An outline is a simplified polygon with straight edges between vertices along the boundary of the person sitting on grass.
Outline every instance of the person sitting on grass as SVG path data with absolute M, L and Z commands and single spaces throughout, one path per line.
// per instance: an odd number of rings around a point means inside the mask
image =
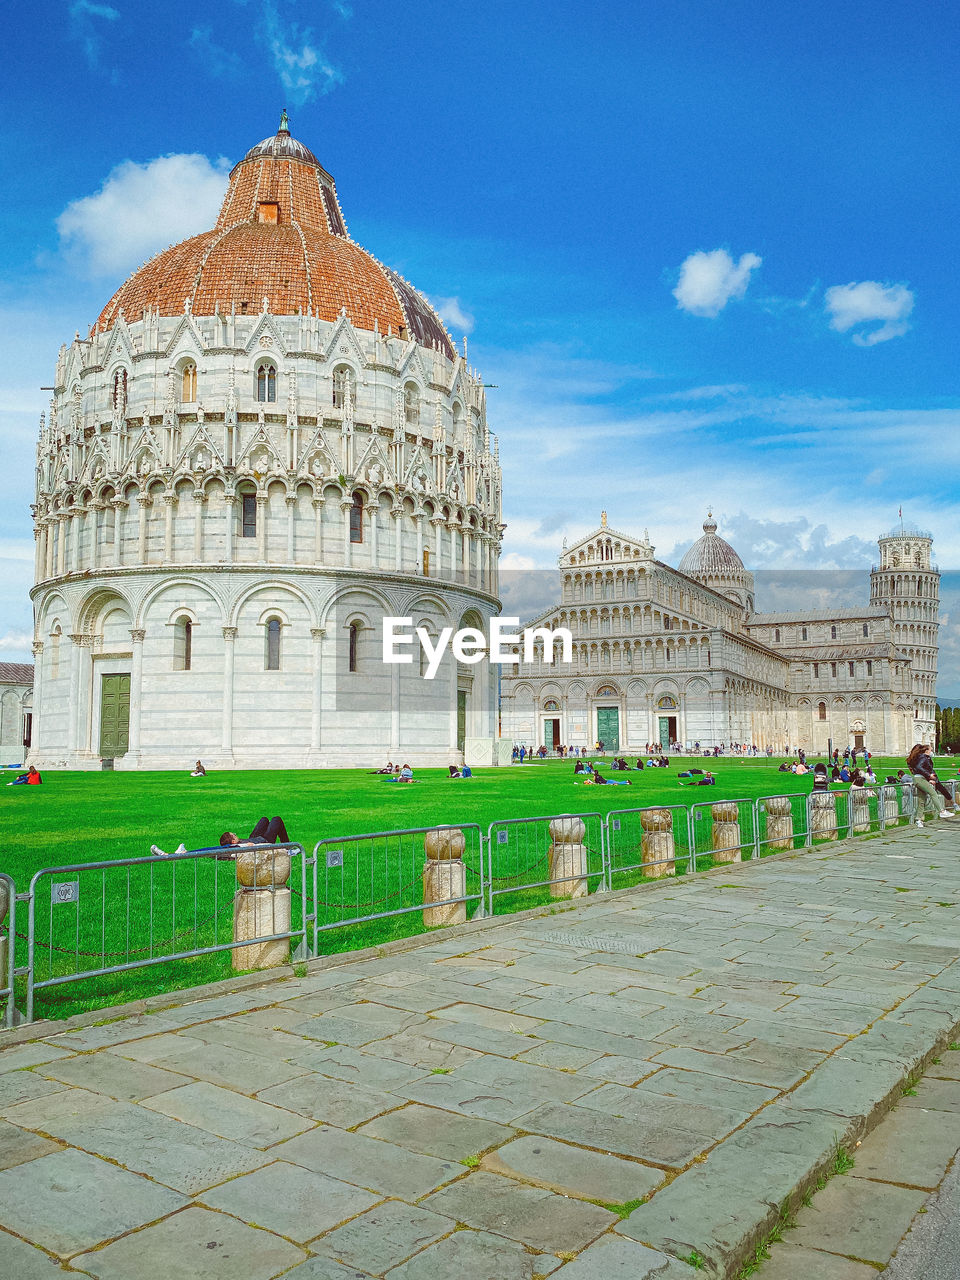
M 394 766 L 392 762 L 388 762 L 385 767 L 371 772 L 374 776 L 391 775 L 394 773 Z
M 679 779 L 685 779 L 704 774 L 704 771 L 698 768 L 692 768 L 681 772 L 677 775 Z
M 30 766 L 28 772 L 20 775 L 15 779 L 6 785 L 8 786 L 17 785 L 41 785 L 43 780 L 41 775 L 35 766 Z
M 582 774 L 589 771 L 587 766 L 584 761 L 583 761 L 578 758 L 575 763 L 574 770 L 574 774 Z
M 465 764 L 459 768 L 454 765 L 448 766 L 449 772 L 449 778 L 454 779 L 464 779 L 473 778 L 471 767 Z
M 404 764 L 401 768 L 399 773 L 394 780 L 398 783 L 403 783 L 405 784 L 414 782 L 413 771 L 409 764 Z
M 194 777 L 206 776 L 206 770 L 201 761 L 197 760 L 194 768 L 191 772 L 189 776 Z

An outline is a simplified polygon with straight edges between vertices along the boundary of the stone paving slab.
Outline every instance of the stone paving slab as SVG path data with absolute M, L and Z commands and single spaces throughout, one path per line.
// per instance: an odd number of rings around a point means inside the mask
M 302 1116 L 206 1082 L 198 1082 L 180 1087 L 144 1100 L 144 1105 L 167 1116 L 219 1136 L 261 1149 L 271 1146 L 312 1127 L 312 1121 Z
M 817 1194 L 803 1219 L 791 1233 L 791 1240 L 802 1245 L 815 1246 L 829 1252 L 840 1251 L 867 1262 L 885 1263 L 893 1253 L 917 1211 L 922 1207 L 927 1197 L 926 1192 L 853 1177 L 838 1177 L 831 1180 L 825 1189 Z
M 680 1258 L 698 1251 L 711 1278 L 732 1275 L 775 1219 L 781 1202 L 829 1166 L 837 1140 L 854 1143 L 960 1024 L 960 939 L 952 936 L 953 915 L 935 903 L 960 901 L 960 832 L 901 830 L 873 840 L 735 866 L 694 878 L 590 899 L 556 916 L 509 917 L 387 949 L 389 954 L 314 962 L 306 975 L 218 991 L 150 1013 L 60 1032 L 0 1052 L 0 1143 L 16 1161 L 0 1177 L 31 1187 L 55 1159 L 83 1160 L 90 1185 L 130 1178 L 115 1194 L 117 1212 L 129 1210 L 129 1234 L 91 1253 L 104 1239 L 80 1243 L 88 1273 L 142 1278 L 145 1256 L 176 1279 L 180 1242 L 189 1273 L 216 1276 L 221 1254 L 233 1257 L 231 1280 L 285 1272 L 309 1280 L 389 1275 L 404 1280 L 506 1280 L 566 1273 L 570 1279 L 695 1274 Z M 960 1116 L 960 1084 L 948 1066 L 899 1109 L 931 1135 L 900 1168 L 925 1188 L 946 1156 L 935 1127 Z M 922 1191 L 873 1181 L 896 1159 L 895 1142 L 866 1139 L 846 1196 L 868 1196 L 856 1183 L 893 1190 L 896 1212 L 873 1212 L 889 1228 Z M 43 1223 L 43 1194 L 15 1201 L 39 1213 L 38 1243 L 55 1253 L 56 1231 Z M 150 1219 L 137 1210 L 144 1189 L 177 1199 Z M 619 1204 L 647 1198 L 624 1219 L 590 1201 Z M 803 1275 L 815 1280 L 830 1254 L 794 1244 L 817 1255 Z M 180 1193 L 199 1195 L 211 1207 L 186 1209 Z M 0 1226 L 19 1234 L 0 1196 Z M 233 1234 L 221 1250 L 213 1224 Z
M 661 1184 L 665 1177 L 662 1171 L 639 1163 L 545 1138 L 525 1135 L 484 1156 L 479 1167 L 570 1196 L 613 1204 L 624 1204 L 645 1197 Z
M 278 1161 L 243 1177 L 233 1179 L 203 1194 L 202 1202 L 209 1207 L 219 1209 L 300 1243 L 306 1242 L 372 1207 L 377 1201 L 377 1196 L 357 1187 L 297 1165 Z
M 23 1240 L 0 1229 L 0 1275 L 11 1280 L 51 1280 L 58 1275 L 63 1275 L 57 1264 L 47 1253 Z
M 833 1254 L 826 1253 L 796 1245 L 783 1243 L 777 1245 L 770 1260 L 764 1263 L 759 1274 L 762 1280 L 876 1280 L 877 1270 L 871 1265 Z
M 444 1160 L 422 1154 L 390 1142 L 327 1126 L 318 1126 L 298 1137 L 274 1147 L 271 1153 L 278 1158 L 330 1175 L 338 1179 L 382 1194 L 416 1200 L 464 1173 L 464 1165 L 458 1160 Z
M 192 1207 L 143 1230 L 127 1236 L 94 1253 L 83 1254 L 73 1260 L 73 1265 L 102 1280 L 146 1280 L 147 1275 L 172 1280 L 234 1280 L 269 1280 L 306 1257 L 304 1251 L 270 1233 L 257 1230 L 225 1214 L 214 1213 L 199 1207 Z M 144 1266 L 149 1258 L 149 1272 Z
M 78 1151 L 65 1149 L 0 1173 L 0 1203 L 5 1228 L 64 1258 L 173 1212 L 189 1203 L 184 1196 Z
M 347 1265 L 378 1275 L 397 1266 L 439 1239 L 453 1232 L 456 1226 L 455 1220 L 424 1208 L 410 1205 L 397 1200 L 388 1200 L 325 1235 L 315 1246 L 321 1253 L 328 1254 Z

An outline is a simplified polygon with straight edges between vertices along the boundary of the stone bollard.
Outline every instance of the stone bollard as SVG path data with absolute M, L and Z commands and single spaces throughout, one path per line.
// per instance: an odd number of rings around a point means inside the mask
M 742 862 L 741 851 L 739 847 L 741 839 L 738 804 L 729 802 L 719 802 L 711 805 L 711 811 L 713 820 L 712 833 L 712 857 L 717 862 Z
M 462 859 L 466 843 L 463 831 L 457 827 L 428 831 L 424 838 L 426 861 L 423 873 L 423 902 L 435 902 L 441 905 L 424 909 L 422 915 L 425 928 L 466 923 L 466 903 L 449 900 L 466 897 L 466 869 Z
M 898 825 L 900 814 L 897 792 L 895 787 L 884 787 L 881 793 L 881 805 L 883 818 L 882 823 L 884 828 L 892 827 Z
M 851 787 L 848 793 L 848 803 L 850 807 L 850 828 L 852 833 L 859 833 L 868 832 L 870 828 L 870 816 L 869 801 L 871 793 L 865 787 Z
M 4 931 L 6 918 L 9 906 L 9 894 L 7 882 L 0 879 L 0 988 L 4 988 L 7 984 L 8 964 L 8 953 L 9 939 Z
M 793 845 L 793 824 L 791 799 L 785 796 L 764 798 L 762 802 L 767 814 L 766 827 L 767 831 L 766 848 L 780 850 L 791 849 Z
M 291 858 L 288 850 L 261 846 L 238 849 L 235 862 L 239 889 L 234 898 L 233 943 L 289 932 L 291 924 L 291 892 L 287 885 L 291 867 Z M 235 970 L 261 969 L 286 964 L 289 960 L 289 938 L 284 938 L 262 943 L 233 947 L 232 966 Z
M 641 843 L 643 871 L 644 876 L 651 878 L 658 878 L 675 875 L 675 843 L 673 829 L 673 816 L 669 809 L 652 809 L 641 813 L 640 820 L 643 831 Z
M 828 792 L 812 792 L 811 797 L 811 840 L 838 840 L 835 793 Z
M 550 896 L 555 898 L 566 897 L 578 898 L 588 896 L 589 891 L 587 878 L 588 860 L 586 847 L 584 843 L 585 825 L 582 819 L 575 817 L 564 817 L 551 820 L 549 826 L 551 841 L 549 848 L 549 879 L 558 882 L 549 884 Z

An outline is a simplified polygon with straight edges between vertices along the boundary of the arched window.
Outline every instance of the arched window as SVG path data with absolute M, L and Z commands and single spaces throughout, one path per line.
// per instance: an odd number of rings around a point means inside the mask
M 404 388 L 404 408 L 405 422 L 414 426 L 420 422 L 420 397 L 418 387 L 413 383 L 407 383 Z
M 342 409 L 346 407 L 348 403 L 352 405 L 355 401 L 354 375 L 352 370 L 347 366 L 340 365 L 334 370 L 333 379 L 333 401 L 334 407 Z
M 781 631 L 779 627 L 775 628 L 774 635 L 774 639 L 775 643 L 781 643 Z
M 267 403 L 274 403 L 277 399 L 277 374 L 276 367 L 271 363 L 260 365 L 257 371 L 257 401 Z
M 820 721 L 826 721 L 827 717 L 827 708 L 825 702 L 821 701 L 818 705 L 818 717 Z
M 183 671 L 191 671 L 192 663 L 192 634 L 193 624 L 189 616 L 183 615 L 176 620 L 174 627 L 174 670 Z
M 353 496 L 352 505 L 350 509 L 350 530 L 349 535 L 351 543 L 363 543 L 363 525 L 364 501 L 362 493 L 356 492 Z
M 350 624 L 348 630 L 348 670 L 354 673 L 358 671 L 358 661 L 359 637 L 361 628 L 360 623 L 355 621 Z
M 275 617 L 268 620 L 265 627 L 266 637 L 265 670 L 280 670 L 281 648 L 281 621 Z
M 254 539 L 257 535 L 257 504 L 256 493 L 241 493 L 241 537 Z
M 183 367 L 181 375 L 181 403 L 194 403 L 197 398 L 197 367 L 195 363 L 189 362 Z
M 835 625 L 831 625 L 831 639 L 837 639 L 837 628 Z

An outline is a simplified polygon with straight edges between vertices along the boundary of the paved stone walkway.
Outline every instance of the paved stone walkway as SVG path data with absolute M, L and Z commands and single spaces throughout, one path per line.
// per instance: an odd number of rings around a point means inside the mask
M 300 1280 L 388 1277 L 392 1280 L 622 1280 L 684 1280 L 701 1259 L 707 1276 L 733 1276 L 786 1197 L 803 1191 L 833 1160 L 835 1141 L 853 1145 L 873 1117 L 900 1096 L 904 1078 L 946 1044 L 960 1020 L 960 832 L 943 824 L 712 872 L 431 940 L 402 953 L 311 967 L 309 974 L 117 1021 L 44 1036 L 0 1051 L 0 1276 L 50 1277 L 50 1257 L 103 1280 L 265 1279 L 288 1273 Z
M 795 1225 L 785 1231 L 782 1242 L 770 1245 L 770 1258 L 755 1272 L 758 1280 L 875 1280 L 878 1266 L 892 1280 L 956 1280 L 960 1272 L 960 1220 L 957 1213 L 957 1155 L 960 1150 L 960 1051 L 947 1051 L 933 1061 L 923 1079 L 907 1088 L 897 1104 L 852 1152 L 853 1166 L 842 1176 L 835 1176 L 796 1215 Z

